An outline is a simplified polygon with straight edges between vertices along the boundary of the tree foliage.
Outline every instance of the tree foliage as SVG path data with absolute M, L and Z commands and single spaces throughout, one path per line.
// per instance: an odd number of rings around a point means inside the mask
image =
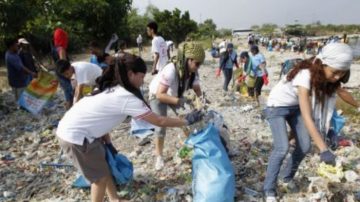
M 41 0 L 23 1 L 15 0 L 8 0 L 4 1 L 0 1 L 0 28 L 3 32 L 0 32 L 0 38 L 2 43 L 6 38 L 24 36 L 38 42 L 45 46 L 49 44 L 52 38 L 52 32 L 56 27 L 60 27 L 66 30 L 69 34 L 71 48 L 76 44 L 79 46 L 86 44 L 92 39 L 96 39 L 101 42 L 105 42 L 110 38 L 112 33 L 116 33 L 119 35 L 127 35 L 126 24 L 126 17 L 131 6 L 132 0 Z M 34 48 L 37 45 L 35 41 Z M 0 49 L 4 49 L 3 45 Z
M 167 39 L 171 39 L 175 44 L 179 44 L 180 42 L 184 41 L 189 33 L 194 32 L 197 30 L 197 23 L 193 20 L 190 17 L 189 11 L 185 11 L 183 14 L 178 8 L 175 8 L 172 12 L 168 10 L 165 10 L 161 12 L 160 11 L 156 12 L 153 13 L 154 19 L 158 24 L 159 26 L 159 31 L 164 38 Z

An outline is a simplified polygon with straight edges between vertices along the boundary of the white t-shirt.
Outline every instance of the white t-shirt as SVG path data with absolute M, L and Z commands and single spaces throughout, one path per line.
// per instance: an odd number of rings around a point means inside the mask
M 176 68 L 175 67 L 174 63 L 169 63 L 169 64 L 165 66 L 161 72 L 154 77 L 149 86 L 149 92 L 150 96 L 152 95 L 156 95 L 156 93 L 160 83 L 166 86 L 168 86 L 168 89 L 167 94 L 171 96 L 177 97 L 178 95 L 179 80 Z M 199 85 L 200 83 L 198 75 L 197 77 L 196 75 L 193 85 Z M 186 85 L 188 85 L 188 81 L 187 80 Z
M 84 84 L 88 85 L 93 86 L 96 84 L 95 79 L 102 75 L 102 70 L 98 65 L 87 62 L 75 62 L 71 64 L 74 68 L 75 72 L 75 79 L 78 85 L 79 84 Z
M 91 143 L 96 138 L 98 138 L 111 131 L 117 125 L 125 120 L 127 116 L 132 116 L 135 120 L 139 120 L 152 113 L 150 109 L 146 106 L 144 102 L 120 86 L 116 86 L 99 94 L 82 98 L 82 99 L 67 112 L 60 122 L 56 131 L 57 136 L 66 141 L 74 144 L 81 145 L 83 144 L 85 138 Z
M 156 65 L 156 70 L 158 70 L 160 72 L 167 63 L 168 59 L 167 50 L 167 46 L 165 40 L 160 36 L 155 36 L 152 41 L 152 50 L 151 48 L 152 53 L 158 53 L 159 55 L 159 59 L 157 64 Z
M 292 81 L 287 81 L 286 79 L 286 75 L 271 91 L 269 97 L 268 96 L 267 106 L 271 107 L 290 106 L 295 106 L 299 104 L 298 97 L 298 87 L 300 86 L 310 90 L 311 85 L 310 82 L 311 78 L 310 76 L 310 72 L 308 69 L 304 69 L 299 71 L 297 75 L 294 77 Z

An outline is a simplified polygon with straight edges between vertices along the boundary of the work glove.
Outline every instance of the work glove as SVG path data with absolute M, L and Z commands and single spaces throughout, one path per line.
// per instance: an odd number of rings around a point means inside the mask
M 221 73 L 221 68 L 220 67 L 216 69 L 215 74 L 216 77 L 219 77 Z
M 202 120 L 202 119 L 204 115 L 200 110 L 197 110 L 193 111 L 185 115 L 185 120 L 187 121 L 187 125 L 191 125 L 201 120 Z
M 321 153 L 320 154 L 320 161 L 330 165 L 335 166 L 336 162 L 335 161 L 336 156 L 331 152 L 328 150 L 325 151 Z

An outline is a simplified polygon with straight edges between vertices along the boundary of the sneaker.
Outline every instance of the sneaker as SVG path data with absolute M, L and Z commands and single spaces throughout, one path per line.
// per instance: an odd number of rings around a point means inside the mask
M 268 202 L 277 202 L 277 200 L 275 196 L 267 196 L 265 201 Z
M 159 157 L 156 157 L 155 168 L 155 170 L 159 171 L 160 169 L 161 171 L 164 166 L 164 161 L 162 157 L 161 156 L 157 156 Z

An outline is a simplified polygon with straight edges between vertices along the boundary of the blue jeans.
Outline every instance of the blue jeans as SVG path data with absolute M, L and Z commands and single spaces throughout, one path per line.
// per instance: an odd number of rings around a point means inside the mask
M 60 76 L 58 75 L 59 82 L 62 89 L 64 93 L 66 102 L 68 102 L 72 103 L 74 94 L 74 90 L 71 84 L 71 81 L 68 79 L 62 76 Z
M 270 125 L 272 133 L 273 139 L 273 146 L 272 151 L 269 158 L 267 170 L 263 188 L 266 195 L 271 196 L 275 196 L 276 194 L 277 179 L 284 159 L 288 152 L 289 146 L 289 142 L 286 124 L 287 122 L 295 135 L 296 140 L 296 144 L 295 149 L 288 160 L 286 165 L 284 169 L 284 182 L 290 181 L 294 177 L 297 170 L 301 162 L 305 156 L 311 149 L 311 140 L 302 118 L 299 106 L 290 106 L 288 107 L 267 107 L 264 111 L 265 116 Z

